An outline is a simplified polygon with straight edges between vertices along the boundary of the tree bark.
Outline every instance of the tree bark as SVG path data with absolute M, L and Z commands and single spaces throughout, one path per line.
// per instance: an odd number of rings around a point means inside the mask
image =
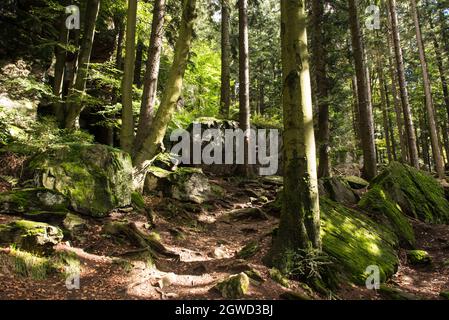
M 142 63 L 144 46 L 143 42 L 139 38 L 136 51 L 135 65 L 134 72 L 134 84 L 139 88 L 143 87 L 142 86 L 141 76 L 142 68 Z
M 283 167 L 284 180 L 283 203 L 279 231 L 272 248 L 267 257 L 266 261 L 282 270 L 286 267 L 285 262 L 285 253 L 290 252 L 297 252 L 301 249 L 308 251 L 311 247 L 321 249 L 320 232 L 320 217 L 317 181 L 312 99 L 307 48 L 306 15 L 303 1 L 281 0 L 281 29 L 283 84 L 283 116 L 284 130 L 283 134 L 284 150 Z
M 316 93 L 318 109 L 318 133 L 319 155 L 318 177 L 329 177 L 331 173 L 330 168 L 329 150 L 330 148 L 329 142 L 330 138 L 329 119 L 329 103 L 328 80 L 326 74 L 326 53 L 323 34 L 324 30 L 322 25 L 324 17 L 324 4 L 322 0 L 312 1 L 312 47 L 312 62 L 314 66 L 316 87 Z
M 378 72 L 381 101 L 381 107 L 383 119 L 383 126 L 386 143 L 388 162 L 391 162 L 393 159 L 393 155 L 392 151 L 391 142 L 389 116 L 389 110 L 387 104 L 387 93 L 385 89 L 385 83 L 383 71 L 380 59 L 378 59 L 378 64 L 377 68 Z
M 355 66 L 357 79 L 358 97 L 359 123 L 359 130 L 362 146 L 364 158 L 363 176 L 368 180 L 373 179 L 377 174 L 376 151 L 375 147 L 373 118 L 371 102 L 369 96 L 368 80 L 366 64 L 364 53 L 363 43 L 360 26 L 358 10 L 358 0 L 348 0 L 349 6 L 349 16 L 352 39 L 352 43 Z
M 113 20 L 115 20 L 116 27 L 118 32 L 117 33 L 116 63 L 116 69 L 121 70 L 122 70 L 123 66 L 123 61 L 122 52 L 123 46 L 124 32 L 125 30 L 123 20 L 121 17 L 117 17 Z
M 415 0 L 410 0 L 411 6 L 411 11 L 415 26 L 416 36 L 420 60 L 421 64 L 425 97 L 425 102 L 427 114 L 429 130 L 431 140 L 432 152 L 436 171 L 439 178 L 442 179 L 445 177 L 444 165 L 442 160 L 435 116 L 431 86 L 427 63 L 419 18 L 419 16 Z
M 231 101 L 230 92 L 231 91 L 230 84 L 230 61 L 231 57 L 230 32 L 230 7 L 229 0 L 221 0 L 222 10 L 221 33 L 221 87 L 220 108 L 220 112 L 221 116 L 225 118 L 229 118 L 230 105 Z
M 137 10 L 137 0 L 128 0 L 127 24 L 126 29 L 126 39 L 125 46 L 126 53 L 124 61 L 124 72 L 122 82 L 122 114 L 121 118 L 122 120 L 120 134 L 120 144 L 122 149 L 131 154 L 134 137 L 134 122 L 132 101 L 133 89 L 133 85 L 135 62 L 136 46 L 135 42 L 136 34 Z
M 146 64 L 146 69 L 144 78 L 144 82 L 141 106 L 138 127 L 134 144 L 134 154 L 140 150 L 144 139 L 149 134 L 154 114 L 160 66 L 160 61 L 162 49 L 162 43 L 164 31 L 165 9 L 165 0 L 156 0 L 154 4 L 153 13 L 153 17 L 150 40 L 150 45 L 148 49 L 148 56 Z
M 393 43 L 395 54 L 396 66 L 396 70 L 398 77 L 401 101 L 402 105 L 407 139 L 409 158 L 410 164 L 416 168 L 419 168 L 419 160 L 413 121 L 410 107 L 403 60 L 402 50 L 400 42 L 400 36 L 398 26 L 398 21 L 396 9 L 396 0 L 388 0 L 389 11 L 391 28 L 392 28 Z
M 65 124 L 65 128 L 72 129 L 79 126 L 78 122 L 80 114 L 83 108 L 82 99 L 85 92 L 88 74 L 88 70 L 90 62 L 90 58 L 95 34 L 95 28 L 100 6 L 100 0 L 88 0 L 86 6 L 86 12 L 84 28 L 84 33 L 78 58 L 77 63 L 78 68 L 71 94 L 70 95 L 69 100 L 76 100 L 68 103 L 68 109 L 66 113 Z
M 163 140 L 167 127 L 176 108 L 177 103 L 181 93 L 184 75 L 188 60 L 193 34 L 194 21 L 196 17 L 196 0 L 184 0 L 182 19 L 178 38 L 175 46 L 173 63 L 171 67 L 159 108 L 153 121 L 151 131 L 147 133 L 141 148 L 136 153 L 133 160 L 137 172 L 140 172 L 144 167 L 146 161 L 153 158 L 163 147 Z

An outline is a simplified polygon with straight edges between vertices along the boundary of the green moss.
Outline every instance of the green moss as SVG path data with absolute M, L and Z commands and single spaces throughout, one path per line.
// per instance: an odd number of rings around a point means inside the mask
M 231 299 L 235 299 L 242 298 L 248 292 L 249 286 L 249 280 L 248 276 L 244 273 L 239 273 L 241 274 L 234 275 L 223 281 L 218 283 L 215 288 L 219 290 L 224 298 Z
M 390 287 L 386 285 L 381 285 L 379 291 L 383 296 L 389 299 L 394 300 L 419 300 L 419 297 L 414 295 L 407 292 L 405 292 L 397 288 Z
M 140 209 L 140 210 L 145 208 L 145 202 L 143 197 L 140 193 L 136 192 L 133 192 L 131 195 L 131 197 L 132 203 L 135 208 Z
M 362 189 L 368 187 L 369 183 L 364 179 L 360 177 L 356 176 L 346 176 L 342 178 L 348 183 L 351 188 L 356 189 Z
M 265 281 L 260 272 L 254 269 L 244 271 L 244 273 L 251 279 L 255 281 L 260 283 Z
M 246 245 L 237 253 L 237 257 L 241 259 L 248 259 L 252 257 L 257 254 L 257 253 L 260 249 L 260 247 L 257 242 L 253 241 L 252 241 Z
M 288 288 L 290 285 L 289 281 L 278 269 L 274 268 L 273 268 L 269 270 L 271 279 L 278 283 L 282 286 Z
M 408 251 L 407 252 L 407 259 L 410 264 L 415 265 L 427 265 L 431 264 L 432 261 L 430 256 L 427 251 L 421 250 L 410 250 Z
M 42 280 L 46 278 L 50 273 L 53 269 L 51 261 L 47 258 L 38 256 L 34 254 L 24 251 L 13 248 L 11 248 L 8 254 L 0 254 L 0 261 L 3 266 L 24 277 L 29 277 L 35 280 Z
M 438 182 L 438 181 L 426 173 L 406 165 L 396 162 L 392 162 L 384 171 L 371 182 L 372 187 L 378 185 L 395 202 L 399 205 L 405 214 L 429 223 L 449 223 L 449 203 L 445 197 L 444 189 Z
M 359 207 L 372 212 L 383 215 L 387 218 L 396 234 L 397 234 L 400 240 L 404 242 L 409 246 L 413 247 L 415 244 L 415 238 L 413 229 L 407 218 L 403 213 L 399 205 L 396 204 L 384 191 L 380 186 L 376 185 L 363 196 L 359 203 Z
M 443 291 L 441 292 L 440 292 L 439 296 L 445 299 L 445 300 L 449 300 L 449 291 Z
M 337 267 L 341 267 L 341 271 L 349 276 L 352 281 L 358 284 L 364 284 L 367 275 L 366 270 L 368 266 L 377 265 L 380 270 L 381 281 L 384 281 L 390 277 L 396 272 L 399 260 L 396 253 L 396 249 L 398 245 L 398 239 L 394 233 L 389 229 L 376 223 L 362 213 L 349 208 L 323 197 L 320 199 L 321 213 L 321 227 L 323 247 L 323 251 L 329 255 L 334 260 Z

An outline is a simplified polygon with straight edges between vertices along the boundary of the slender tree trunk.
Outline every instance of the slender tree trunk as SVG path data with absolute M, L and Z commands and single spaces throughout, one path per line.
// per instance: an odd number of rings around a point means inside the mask
M 285 253 L 290 252 L 296 252 L 300 249 L 308 250 L 313 247 L 321 250 L 319 201 L 317 180 L 314 131 L 313 124 L 313 112 L 307 46 L 306 23 L 306 15 L 303 1 L 281 0 L 281 32 L 283 76 L 283 90 L 284 154 L 283 167 L 284 180 L 283 203 L 279 231 L 267 260 L 282 271 L 286 267 Z
M 416 36 L 418 48 L 422 71 L 425 96 L 425 100 L 430 136 L 431 140 L 432 152 L 436 171 L 439 178 L 442 179 L 445 177 L 444 166 L 440 151 L 440 147 L 435 116 L 430 80 L 427 63 L 424 46 L 418 12 L 415 0 L 410 0 L 411 6 L 411 11 L 415 26 Z
M 360 148 L 361 147 L 360 136 L 359 114 L 358 103 L 358 94 L 357 81 L 357 77 L 354 75 L 351 79 L 352 98 L 353 114 L 353 128 L 356 140 L 357 140 L 357 144 Z
M 150 40 L 150 45 L 148 51 L 148 56 L 146 64 L 146 69 L 144 78 L 144 82 L 141 106 L 138 127 L 134 144 L 134 154 L 139 151 L 146 136 L 148 136 L 151 126 L 154 114 L 160 65 L 160 61 L 162 49 L 162 43 L 164 31 L 165 9 L 165 0 L 156 0 L 154 4 L 153 13 L 153 17 Z
M 329 117 L 329 107 L 328 86 L 328 82 L 326 74 L 326 54 L 323 34 L 324 30 L 322 25 L 324 17 L 324 4 L 322 0 L 312 1 L 312 47 L 312 62 L 314 66 L 316 87 L 316 93 L 318 109 L 318 133 L 319 155 L 318 178 L 331 176 L 330 167 L 329 151 L 330 147 L 329 142 L 330 138 Z
M 127 152 L 131 153 L 134 139 L 134 123 L 132 99 L 133 93 L 133 84 L 135 63 L 136 45 L 135 43 L 136 39 L 137 0 L 128 0 L 127 26 L 126 29 L 126 53 L 124 63 L 124 72 L 122 82 L 122 121 L 120 133 L 120 144 L 122 149 Z
M 139 38 L 137 46 L 135 63 L 134 74 L 134 84 L 139 88 L 143 87 L 142 86 L 141 76 L 142 68 L 142 63 L 144 46 L 143 42 Z
M 378 59 L 378 64 L 377 68 L 378 72 L 381 101 L 381 107 L 383 118 L 383 126 L 386 143 L 387 150 L 388 162 L 391 162 L 393 159 L 393 155 L 392 151 L 390 134 L 389 111 L 387 104 L 387 93 L 385 89 L 385 83 L 383 71 L 380 59 Z
M 391 104 L 389 94 L 388 86 L 386 82 L 384 82 L 384 87 L 386 102 L 387 113 L 388 119 L 388 123 L 390 131 L 391 148 L 394 162 L 395 161 L 397 161 L 397 145 L 394 133 L 394 126 L 393 121 L 390 110 L 391 110 Z
M 174 58 L 165 87 L 161 102 L 152 124 L 151 130 L 145 138 L 141 148 L 136 154 L 133 160 L 135 166 L 137 175 L 144 169 L 146 161 L 153 158 L 163 147 L 163 140 L 167 127 L 176 108 L 177 103 L 181 93 L 184 75 L 187 64 L 190 51 L 193 34 L 194 23 L 196 16 L 196 8 L 197 0 L 184 0 L 182 20 L 178 38 L 174 51 Z M 138 185 L 141 181 L 136 182 Z
M 65 124 L 65 128 L 72 129 L 78 126 L 79 116 L 83 108 L 82 99 L 85 92 L 88 74 L 90 59 L 95 32 L 95 28 L 100 6 L 100 0 L 87 0 L 86 12 L 83 37 L 80 50 L 77 61 L 78 68 L 72 92 L 70 100 L 76 100 L 68 103 L 68 109 L 66 113 Z
M 402 51 L 400 41 L 400 36 L 398 26 L 398 20 L 396 10 L 396 0 L 388 0 L 390 20 L 391 28 L 392 28 L 393 44 L 395 52 L 396 68 L 399 84 L 401 100 L 403 110 L 409 155 L 410 164 L 419 169 L 419 164 L 418 153 L 414 128 L 409 100 L 404 67 Z
M 250 106 L 249 85 L 250 87 L 249 78 L 249 54 L 248 31 L 248 0 L 239 0 L 239 118 L 240 128 L 245 132 L 244 147 L 244 165 L 242 165 L 241 173 L 246 176 L 251 175 L 250 168 L 248 161 L 250 137 L 250 119 L 251 113 Z
M 443 121 L 441 127 L 443 139 L 444 146 L 445 150 L 446 158 L 446 164 L 448 164 L 449 162 L 449 141 L 448 126 L 446 121 Z
M 360 128 L 359 128 L 364 158 L 364 162 L 363 175 L 367 180 L 371 180 L 376 176 L 377 172 L 376 153 L 374 137 L 374 129 L 372 109 L 369 97 L 368 80 L 367 71 L 360 26 L 358 10 L 358 0 L 348 0 L 349 6 L 349 14 L 352 42 L 357 80 L 358 96 L 359 122 Z
M 63 13 L 60 18 L 59 29 L 60 27 L 59 34 L 58 43 L 55 48 L 55 57 L 56 59 L 54 76 L 53 93 L 59 100 L 61 100 L 63 96 L 63 91 L 65 68 L 66 60 L 67 56 L 67 52 L 64 46 L 68 45 L 69 35 L 69 29 L 65 26 L 66 17 Z M 63 124 L 64 118 L 64 111 L 62 101 L 58 101 L 53 106 L 53 112 L 60 126 L 64 125 Z
M 125 29 L 123 21 L 121 17 L 118 17 L 114 19 L 115 21 L 116 27 L 118 31 L 117 36 L 117 46 L 116 51 L 117 49 L 116 56 L 116 69 L 121 70 L 122 70 L 123 66 L 123 58 L 122 54 L 123 48 L 123 41 L 124 37 Z
M 220 108 L 220 112 L 221 116 L 225 118 L 229 118 L 230 102 L 230 60 L 231 56 L 230 35 L 230 7 L 229 0 L 221 0 L 222 10 L 221 33 L 221 63 L 222 61 L 221 70 L 221 89 Z

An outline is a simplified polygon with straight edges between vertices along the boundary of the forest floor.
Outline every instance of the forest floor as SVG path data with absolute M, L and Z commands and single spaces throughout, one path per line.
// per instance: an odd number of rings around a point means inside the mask
M 262 258 L 270 246 L 272 230 L 278 225 L 278 219 L 271 216 L 233 219 L 232 212 L 237 209 L 260 206 L 257 199 L 263 196 L 270 201 L 275 197 L 277 185 L 265 181 L 242 182 L 235 179 L 211 179 L 224 189 L 225 197 L 199 205 L 186 205 L 171 199 L 160 197 L 146 197 L 146 205 L 156 213 L 155 228 L 150 228 L 144 215 L 135 212 L 127 213 L 118 211 L 103 219 L 89 220 L 88 228 L 81 237 L 59 246 L 57 250 L 70 250 L 77 254 L 81 262 L 80 287 L 77 291 L 66 289 L 65 279 L 58 274 L 54 274 L 43 280 L 33 280 L 22 277 L 0 266 L 0 299 L 221 299 L 220 293 L 212 289 L 217 282 L 231 275 L 250 269 L 257 270 L 262 276 L 264 282 L 252 282 L 246 299 L 280 299 L 280 295 L 288 291 L 294 291 L 315 299 L 383 299 L 378 292 L 361 287 L 351 286 L 342 287 L 331 297 L 317 296 L 307 286 L 296 281 L 290 281 L 289 288 L 284 287 L 271 279 L 269 269 L 263 265 Z M 449 226 L 433 225 L 414 222 L 414 226 L 419 248 L 428 251 L 434 261 L 431 266 L 418 268 L 406 265 L 405 252 L 401 252 L 401 263 L 398 272 L 390 282 L 394 286 L 425 299 L 437 299 L 440 291 L 449 290 L 449 266 L 444 265 L 449 253 Z M 101 235 L 101 227 L 109 220 L 120 220 L 125 219 L 135 223 L 139 229 L 157 232 L 165 246 L 180 255 L 180 259 L 157 258 L 155 267 L 135 258 L 126 264 L 117 262 L 112 257 L 126 258 L 136 248 Z M 254 256 L 246 260 L 237 259 L 236 254 L 251 241 L 256 241 L 262 249 Z M 0 214 L 0 223 L 8 222 L 17 218 Z

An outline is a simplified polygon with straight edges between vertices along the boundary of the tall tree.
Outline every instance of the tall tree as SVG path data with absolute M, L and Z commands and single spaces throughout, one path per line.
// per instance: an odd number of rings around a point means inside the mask
M 316 166 L 315 143 L 313 123 L 313 114 L 307 45 L 306 22 L 307 21 L 304 1 L 294 0 L 281 0 L 281 34 L 283 85 L 282 99 L 284 131 L 283 135 L 284 155 L 283 161 L 284 189 L 284 194 L 280 224 L 278 234 L 271 250 L 267 257 L 269 263 L 283 270 L 285 266 L 285 255 L 289 252 L 297 252 L 301 249 L 321 248 L 320 233 L 320 216 Z
M 65 120 L 65 128 L 72 129 L 78 126 L 78 122 L 79 116 L 83 108 L 82 99 L 85 92 L 92 48 L 95 32 L 95 27 L 100 7 L 100 0 L 87 0 L 86 11 L 83 34 L 80 51 L 78 55 L 77 64 L 78 67 L 76 77 L 75 75 L 74 83 L 68 105 Z
M 314 71 L 316 87 L 316 93 L 318 108 L 318 132 L 319 156 L 318 177 L 326 177 L 330 176 L 329 141 L 330 137 L 329 120 L 329 107 L 328 84 L 326 73 L 326 55 L 323 32 L 324 10 L 324 4 L 322 0 L 312 1 L 312 47 L 312 60 L 314 67 Z
M 138 127 L 134 144 L 134 154 L 141 149 L 144 138 L 149 134 L 154 113 L 156 98 L 162 48 L 162 43 L 164 31 L 165 9 L 165 0 L 156 0 L 154 3 L 153 12 L 153 16 L 150 39 L 150 44 L 148 50 L 144 80 L 143 90 Z
M 249 54 L 248 31 L 248 0 L 239 0 L 238 7 L 239 5 L 239 119 L 240 129 L 242 129 L 245 134 L 244 143 L 244 163 L 242 166 L 242 174 L 246 175 L 250 175 L 249 157 L 250 123 L 250 118 L 251 114 L 250 109 L 250 98 L 249 67 Z
M 145 138 L 141 148 L 136 153 L 132 161 L 136 167 L 137 180 L 141 177 L 139 174 L 145 166 L 145 162 L 151 159 L 159 152 L 163 145 L 163 139 L 181 93 L 183 83 L 183 79 L 187 64 L 193 37 L 193 29 L 196 16 L 196 10 L 197 0 L 184 0 L 182 18 L 179 34 L 175 45 L 173 62 L 170 70 L 161 101 L 161 103 L 153 120 L 152 126 L 150 131 Z M 136 181 L 136 185 L 140 185 L 141 181 Z
M 411 6 L 411 11 L 413 18 L 415 27 L 417 44 L 418 48 L 422 71 L 424 91 L 425 93 L 425 102 L 430 136 L 431 140 L 432 152 L 435 165 L 435 168 L 439 178 L 443 179 L 445 176 L 444 166 L 440 151 L 440 146 L 435 115 L 431 86 L 428 68 L 422 36 L 419 15 L 415 0 L 410 0 Z
M 124 71 L 122 81 L 122 115 L 121 117 L 122 121 L 120 133 L 120 140 L 121 148 L 125 151 L 131 153 L 134 137 L 133 98 L 132 100 L 133 92 L 133 86 L 136 50 L 136 45 L 135 41 L 136 35 L 137 9 L 137 0 L 128 0 L 127 24 L 126 29 L 125 55 L 124 64 Z
M 388 160 L 390 163 L 393 159 L 393 155 L 391 143 L 391 138 L 390 133 L 389 110 L 387 104 L 387 93 L 385 85 L 384 75 L 380 57 L 377 62 L 377 67 L 379 80 L 379 84 L 381 100 L 381 107 L 383 120 L 384 134 L 386 142 Z
M 228 0 L 221 0 L 222 13 L 221 30 L 221 86 L 220 109 L 220 113 L 223 117 L 228 118 L 229 114 L 231 98 L 230 77 L 230 60 L 231 56 L 230 33 L 230 5 Z
M 388 10 L 390 18 L 390 22 L 392 33 L 394 51 L 395 51 L 396 68 L 399 84 L 400 94 L 404 118 L 409 155 L 409 160 L 411 165 L 419 169 L 418 149 L 417 149 L 416 138 L 408 94 L 403 58 L 398 25 L 398 21 L 396 9 L 396 0 L 388 0 Z
M 364 52 L 364 48 L 360 25 L 358 10 L 358 0 L 348 0 L 349 8 L 349 18 L 352 40 L 353 52 L 357 79 L 358 97 L 359 123 L 360 128 L 359 131 L 362 145 L 364 160 L 363 174 L 366 179 L 371 180 L 377 175 L 377 165 L 375 144 L 374 135 L 374 126 L 368 79 L 365 57 Z

